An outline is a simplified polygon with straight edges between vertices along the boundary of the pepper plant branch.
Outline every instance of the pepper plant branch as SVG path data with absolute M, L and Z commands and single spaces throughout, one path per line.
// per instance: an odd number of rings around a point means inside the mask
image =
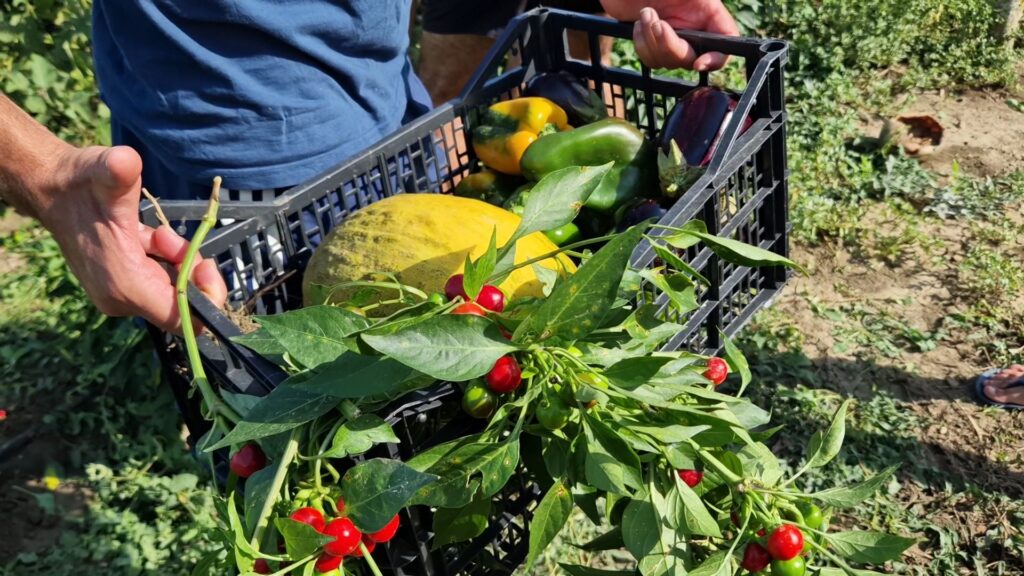
M 264 532 L 269 524 L 270 514 L 276 502 L 286 478 L 289 465 L 298 452 L 299 438 L 302 432 L 302 427 L 296 427 L 291 433 L 283 454 L 277 463 L 274 476 L 259 514 L 251 543 L 254 548 L 258 548 Z
M 584 240 L 564 246 L 537 257 L 529 259 L 525 261 L 495 272 L 485 281 L 489 283 L 500 277 L 508 274 L 520 268 L 555 257 L 566 251 L 581 247 L 606 241 L 616 237 L 618 233 L 611 234 L 591 239 Z
M 743 478 L 737 475 L 709 452 L 701 447 L 699 444 L 691 439 L 689 442 L 704 462 L 710 466 L 729 483 L 735 485 L 743 482 Z
M 195 332 L 193 328 L 187 293 L 189 276 L 203 240 L 216 223 L 216 217 L 219 207 L 219 196 L 221 184 L 221 177 L 214 177 L 214 182 L 208 207 L 195 234 L 192 239 L 181 266 L 176 283 L 177 301 L 182 327 L 182 332 L 190 365 L 193 372 L 193 382 L 199 389 L 204 400 L 215 415 L 220 415 L 235 424 L 242 420 L 238 413 L 224 402 L 212 389 L 205 373 L 199 353 Z

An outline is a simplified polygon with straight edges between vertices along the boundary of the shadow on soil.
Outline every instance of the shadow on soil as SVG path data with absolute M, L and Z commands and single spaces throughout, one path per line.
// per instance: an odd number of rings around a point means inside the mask
M 981 407 L 973 398 L 973 382 L 953 379 L 925 378 L 907 371 L 862 360 L 812 359 L 799 352 L 773 352 L 745 350 L 756 375 L 750 393 L 755 403 L 773 410 L 773 423 L 784 425 L 787 435 L 772 448 L 781 453 L 800 452 L 810 434 L 825 424 L 824 420 L 807 425 L 806 414 L 812 412 L 822 397 L 801 390 L 800 386 L 830 390 L 840 396 L 860 400 L 848 423 L 844 450 L 848 461 L 865 463 L 876 470 L 894 464 L 901 464 L 899 476 L 941 491 L 949 484 L 964 489 L 976 487 L 986 492 L 1018 499 L 1024 498 L 1024 412 Z M 804 407 L 799 412 L 782 406 L 778 402 L 795 402 Z

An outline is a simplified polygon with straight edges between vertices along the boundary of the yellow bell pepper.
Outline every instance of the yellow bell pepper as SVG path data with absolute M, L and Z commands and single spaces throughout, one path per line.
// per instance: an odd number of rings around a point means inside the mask
M 521 174 L 519 163 L 524 151 L 545 132 L 570 130 L 567 115 L 563 109 L 548 99 L 539 97 L 526 97 L 499 102 L 489 107 L 481 116 L 481 123 L 473 131 L 473 147 L 478 158 L 490 169 L 501 173 L 515 175 Z

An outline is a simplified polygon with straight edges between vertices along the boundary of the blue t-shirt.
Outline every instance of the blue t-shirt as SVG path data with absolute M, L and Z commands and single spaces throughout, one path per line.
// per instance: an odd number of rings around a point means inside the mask
M 429 96 L 411 69 L 407 56 L 410 0 L 94 0 L 93 42 L 100 91 L 116 122 L 131 131 L 146 147 L 144 162 L 152 154 L 173 173 L 187 181 L 207 187 L 213 175 L 221 175 L 227 188 L 264 189 L 298 184 L 349 158 L 399 127 L 404 119 L 430 109 Z

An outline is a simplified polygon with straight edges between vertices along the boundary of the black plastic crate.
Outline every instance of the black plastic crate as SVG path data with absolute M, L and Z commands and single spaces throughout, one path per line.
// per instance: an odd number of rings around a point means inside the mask
M 275 314 L 301 306 L 301 273 L 323 235 L 359 208 L 398 193 L 441 193 L 450 191 L 476 162 L 468 137 L 480 110 L 496 101 L 518 96 L 527 79 L 540 72 L 566 70 L 592 82 L 612 114 L 619 113 L 653 137 L 676 100 L 710 81 L 709 74 L 694 74 L 694 81 L 659 75 L 643 66 L 640 72 L 569 58 L 565 32 L 584 32 L 595 56 L 602 37 L 631 38 L 632 26 L 592 16 L 538 8 L 513 20 L 460 97 L 433 110 L 342 165 L 309 182 L 258 201 L 227 197 L 220 209 L 221 224 L 204 241 L 203 255 L 215 258 L 229 286 L 228 306 L 253 314 Z M 677 225 L 696 218 L 704 221 L 710 232 L 747 242 L 786 256 L 788 251 L 788 210 L 783 73 L 788 48 L 782 41 L 724 37 L 694 32 L 680 32 L 699 52 L 718 51 L 743 60 L 747 84 L 706 173 L 684 193 L 659 223 Z M 540 494 L 523 476 L 516 475 L 494 504 L 495 515 L 487 532 L 470 544 L 433 552 L 429 550 L 430 510 L 409 509 L 399 538 L 387 550 L 385 565 L 398 575 L 499 574 L 511 572 L 525 557 L 528 538 L 526 527 Z M 698 245 L 679 255 L 708 279 L 711 285 L 697 294 L 702 307 L 683 318 L 674 317 L 664 296 L 652 285 L 644 285 L 640 300 L 657 304 L 663 315 L 687 326 L 665 346 L 714 354 L 721 346 L 720 331 L 732 336 L 777 293 L 788 277 L 783 267 L 753 269 L 722 262 L 709 250 Z M 213 335 L 200 338 L 201 357 L 213 382 L 236 392 L 264 395 L 284 379 L 282 370 L 229 340 L 243 330 L 192 286 L 190 296 L 194 310 Z M 381 411 L 403 441 L 399 446 L 381 447 L 379 455 L 403 459 L 480 425 L 459 413 L 457 387 L 443 384 L 407 396 Z M 193 438 L 207 427 L 186 393 L 190 380 L 181 342 L 154 329 L 165 373 L 175 391 Z M 161 203 L 169 218 L 184 230 L 193 228 L 206 210 L 206 202 L 172 201 Z M 644 242 L 632 254 L 634 268 L 658 265 L 654 251 Z M 155 210 L 147 204 L 141 212 L 146 223 L 156 224 Z M 740 135 L 742 119 L 749 115 L 754 123 Z

